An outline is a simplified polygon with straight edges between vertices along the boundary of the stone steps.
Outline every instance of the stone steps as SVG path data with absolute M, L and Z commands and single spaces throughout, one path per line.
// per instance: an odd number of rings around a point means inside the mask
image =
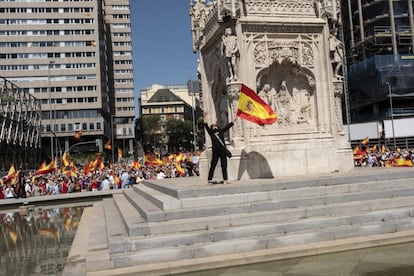
M 413 229 L 414 225 L 411 214 L 414 208 L 396 211 L 392 211 L 371 215 L 363 215 L 355 217 L 342 217 L 329 219 L 325 218 L 308 219 L 305 221 L 237 227 L 233 229 L 225 229 L 211 233 L 207 231 L 198 233 L 177 235 L 169 239 L 163 236 L 134 243 L 130 251 L 111 254 L 114 267 L 146 264 L 157 262 L 175 261 L 184 259 L 201 258 L 218 255 L 239 253 L 309 243 L 380 234 L 391 233 Z
M 282 190 L 276 195 L 272 192 L 260 192 L 250 196 L 246 194 L 233 194 L 203 197 L 197 197 L 201 207 L 192 207 L 163 210 L 153 204 L 134 189 L 125 190 L 125 196 L 134 207 L 138 209 L 145 219 L 145 223 L 130 222 L 128 215 L 124 216 L 130 236 L 134 236 L 186 231 L 209 228 L 222 227 L 233 225 L 239 225 L 243 223 L 250 223 L 263 216 L 270 220 L 279 215 L 283 215 L 283 210 L 287 210 L 285 215 L 295 215 L 301 218 L 326 213 L 333 208 L 340 208 L 353 212 L 365 209 L 375 203 L 375 200 L 399 198 L 399 200 L 391 200 L 397 204 L 408 204 L 412 202 L 404 200 L 404 197 L 414 196 L 414 190 L 406 187 L 411 185 L 406 179 L 393 180 L 393 189 L 386 189 L 386 183 L 379 184 L 374 182 L 337 185 L 331 188 L 326 187 L 321 191 L 315 192 L 310 190 L 318 190 L 322 188 L 311 188 L 289 189 L 285 195 Z M 371 200 L 370 205 L 360 202 L 363 200 Z M 135 213 L 131 218 L 138 218 Z M 114 198 L 121 197 L 115 194 Z M 325 207 L 330 204 L 329 208 Z
M 108 235 L 108 247 L 112 268 L 179 261 L 197 258 L 205 258 L 225 254 L 232 254 L 298 245 L 414 230 L 414 189 L 412 185 L 414 169 L 401 172 L 367 176 L 331 177 L 315 179 L 304 179 L 295 181 L 259 180 L 214 186 L 198 185 L 178 186 L 168 181 L 148 181 L 143 185 L 138 185 L 103 201 Z

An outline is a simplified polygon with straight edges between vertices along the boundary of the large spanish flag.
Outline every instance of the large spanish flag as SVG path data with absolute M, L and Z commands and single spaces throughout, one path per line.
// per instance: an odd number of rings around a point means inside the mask
M 6 183 L 10 181 L 16 177 L 17 173 L 13 164 L 11 164 L 7 175 L 4 178 L 3 182 Z
M 46 165 L 46 163 L 44 160 L 37 171 L 37 173 L 35 174 L 39 175 L 51 173 L 56 171 L 57 167 L 56 161 L 53 159 L 50 163 Z
M 251 89 L 243 84 L 241 86 L 239 100 L 238 105 L 237 116 L 257 124 L 260 125 L 272 124 L 276 122 L 277 118 L 277 115 L 268 104 L 259 97 L 256 92 Z

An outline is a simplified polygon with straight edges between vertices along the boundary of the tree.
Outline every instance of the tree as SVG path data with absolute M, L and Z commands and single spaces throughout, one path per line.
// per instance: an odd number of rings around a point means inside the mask
M 168 145 L 170 151 L 181 151 L 183 148 L 187 150 L 191 150 L 192 146 L 191 147 L 192 137 L 192 121 L 185 121 L 174 119 L 170 119 L 166 124 L 166 129 L 169 139 Z
M 148 151 L 149 150 L 155 148 L 157 145 L 157 135 L 156 131 L 158 126 L 160 122 L 160 116 L 158 115 L 147 115 L 149 116 L 144 116 L 142 119 L 142 129 L 143 139 L 142 143 L 144 146 L 144 150 Z

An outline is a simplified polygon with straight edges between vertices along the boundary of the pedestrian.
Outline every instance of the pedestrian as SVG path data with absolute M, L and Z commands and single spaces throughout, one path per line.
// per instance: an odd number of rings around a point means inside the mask
M 129 183 L 130 176 L 128 172 L 128 171 L 125 170 L 122 174 L 121 177 L 122 185 L 121 183 L 121 188 L 124 189 L 130 186 Z
M 109 180 L 109 177 L 107 176 L 104 177 L 106 178 L 102 181 L 101 186 L 101 190 L 110 190 L 111 188 L 111 184 Z
M 214 172 L 218 161 L 220 158 L 223 179 L 222 183 L 228 184 L 227 161 L 227 156 L 226 152 L 228 151 L 225 144 L 224 139 L 224 133 L 228 131 L 234 124 L 232 121 L 223 128 L 220 128 L 218 124 L 213 124 L 209 127 L 206 122 L 204 125 L 211 139 L 212 145 L 212 157 L 209 170 L 208 177 L 208 184 L 214 184 L 213 179 Z
M 6 198 L 9 199 L 15 198 L 17 196 L 15 192 L 14 187 L 11 186 L 8 182 L 6 188 L 4 192 Z

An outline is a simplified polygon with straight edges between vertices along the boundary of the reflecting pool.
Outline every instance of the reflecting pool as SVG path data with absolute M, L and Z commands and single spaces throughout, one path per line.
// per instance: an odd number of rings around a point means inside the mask
M 0 213 L 0 275 L 59 275 L 61 274 L 79 223 L 84 207 L 80 206 L 68 207 L 46 207 L 24 206 L 16 210 L 8 211 Z
M 270 262 L 256 264 L 225 268 L 199 272 L 180 274 L 182 276 L 266 276 L 331 276 L 335 275 L 346 276 L 350 275 L 357 276 L 410 276 L 414 275 L 414 243 L 400 244 L 334 253 Z

